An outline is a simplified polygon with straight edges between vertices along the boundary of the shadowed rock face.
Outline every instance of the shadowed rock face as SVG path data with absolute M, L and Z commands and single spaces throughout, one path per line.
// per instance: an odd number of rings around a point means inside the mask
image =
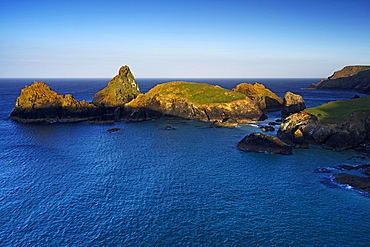
M 264 116 L 262 112 L 254 102 L 244 95 L 239 93 L 224 89 L 220 87 L 201 83 L 175 82 L 171 82 L 158 85 L 145 94 L 139 95 L 136 99 L 125 105 L 125 117 L 129 120 L 145 120 L 159 118 L 171 118 L 190 119 L 204 121 L 222 121 L 226 119 L 231 119 L 237 122 L 246 122 L 252 120 L 257 120 Z
M 283 105 L 283 99 L 268 89 L 263 85 L 258 83 L 251 84 L 245 83 L 241 83 L 234 88 L 233 91 L 245 94 L 247 96 L 262 110 L 269 111 L 273 111 L 282 109 Z
M 121 107 L 125 104 L 136 98 L 140 93 L 139 87 L 134 78 L 129 68 L 126 64 L 125 66 L 120 67 L 119 74 L 114 77 L 108 84 L 108 86 L 96 94 L 92 102 L 94 104 L 98 106 L 109 107 Z
M 63 95 L 59 95 L 50 88 L 49 86 L 42 82 L 35 82 L 31 86 L 27 86 L 21 91 L 21 95 L 17 99 L 15 108 L 9 118 L 22 122 L 58 121 L 83 121 L 91 119 L 100 114 L 99 109 L 95 106 L 84 101 L 78 102 L 71 94 Z
M 307 148 L 309 144 L 322 145 L 323 148 L 340 151 L 343 150 L 356 147 L 370 140 L 370 112 L 353 112 L 352 114 L 339 123 L 325 123 L 317 120 L 317 117 L 304 112 L 294 114 L 287 117 L 281 125 L 277 135 L 285 142 L 298 148 Z
M 245 137 L 237 144 L 237 148 L 238 148 L 244 151 L 248 151 L 265 152 L 280 154 L 292 154 L 293 152 L 293 148 L 281 140 L 276 137 L 272 136 L 270 136 L 260 133 L 251 133 L 251 134 Z
M 354 90 L 358 92 L 366 94 L 370 94 L 370 66 L 347 66 L 342 69 L 338 71 L 334 72 L 334 74 L 326 79 L 321 80 L 320 82 L 315 84 L 311 84 L 307 89 L 343 90 Z
M 305 103 L 302 97 L 302 96 L 290 92 L 286 92 L 284 96 L 284 106 L 281 112 L 281 116 L 284 118 L 290 115 L 290 114 L 297 113 L 305 109 L 306 107 Z

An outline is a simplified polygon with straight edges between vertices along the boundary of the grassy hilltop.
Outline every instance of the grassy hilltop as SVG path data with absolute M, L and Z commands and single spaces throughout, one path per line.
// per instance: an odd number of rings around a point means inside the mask
M 176 82 L 171 82 L 160 84 L 153 88 L 147 93 L 145 95 L 147 99 L 155 95 L 160 95 L 169 99 L 174 98 L 181 98 L 193 103 L 198 104 L 228 103 L 233 101 L 245 99 L 247 95 L 218 87 L 220 86 L 215 86 L 204 83 L 192 83 L 188 82 L 174 81 Z M 140 97 L 135 101 L 140 101 Z
M 359 98 L 346 100 L 339 100 L 330 102 L 317 107 L 308 108 L 303 111 L 316 116 L 320 121 L 328 123 L 338 123 L 343 121 L 345 117 L 349 116 L 351 113 L 359 111 L 366 111 L 370 112 L 370 97 Z

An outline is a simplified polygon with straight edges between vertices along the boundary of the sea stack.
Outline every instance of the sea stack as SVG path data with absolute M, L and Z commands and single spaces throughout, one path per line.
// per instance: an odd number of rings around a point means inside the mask
M 117 75 L 109 82 L 107 87 L 95 94 L 95 96 L 92 103 L 98 106 L 109 107 L 107 108 L 114 107 L 123 107 L 123 105 L 129 102 L 134 99 L 140 94 L 140 90 L 138 85 L 135 80 L 133 75 L 131 72 L 129 67 L 126 65 L 119 68 L 119 74 Z

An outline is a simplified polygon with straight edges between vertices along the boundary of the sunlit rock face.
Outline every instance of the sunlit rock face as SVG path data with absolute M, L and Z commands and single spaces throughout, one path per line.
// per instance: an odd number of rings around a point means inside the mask
M 281 112 L 281 116 L 284 118 L 290 115 L 290 114 L 297 113 L 307 108 L 306 107 L 303 97 L 299 95 L 295 94 L 291 92 L 286 92 L 284 96 L 284 105 Z
M 96 106 L 85 101 L 77 101 L 71 94 L 64 95 L 60 95 L 55 92 L 47 85 L 43 82 L 34 82 L 31 86 L 27 86 L 21 90 L 21 94 L 17 99 L 15 107 L 10 116 L 11 119 L 22 122 L 31 122 L 54 121 L 84 121 L 93 118 L 99 114 L 99 110 Z
M 233 91 L 245 94 L 248 97 L 253 100 L 253 101 L 261 110 L 266 111 L 274 111 L 282 109 L 283 105 L 283 99 L 268 89 L 262 84 L 256 83 L 252 84 L 246 83 L 241 83 L 236 86 L 233 90 Z
M 98 106 L 109 107 L 121 107 L 125 104 L 136 98 L 140 94 L 140 90 L 138 85 L 135 80 L 133 75 L 131 72 L 129 67 L 126 65 L 119 68 L 119 74 L 117 75 L 109 82 L 107 87 L 95 94 L 95 96 L 92 103 Z
M 125 105 L 125 115 L 128 120 L 137 121 L 159 118 L 173 118 L 190 119 L 204 121 L 225 121 L 225 119 L 231 119 L 237 122 L 245 122 L 253 120 L 257 120 L 264 116 L 263 112 L 259 108 L 251 99 L 240 93 L 203 83 L 197 83 L 181 82 L 177 81 L 160 84 L 153 88 L 148 93 L 139 95 L 137 98 Z

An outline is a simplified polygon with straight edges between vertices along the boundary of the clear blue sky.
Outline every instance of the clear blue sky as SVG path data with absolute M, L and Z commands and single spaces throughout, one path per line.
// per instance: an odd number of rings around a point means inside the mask
M 136 78 L 152 77 L 167 78 L 232 77 L 236 78 L 277 77 L 328 77 L 334 71 L 340 69 L 346 65 L 370 64 L 370 0 L 308 0 L 282 1 L 258 0 L 254 1 L 230 0 L 189 0 L 185 1 L 167 0 L 148 1 L 144 0 L 121 1 L 115 0 L 93 0 L 87 1 L 73 0 L 2 0 L 0 10 L 0 77 L 40 77 L 44 78 L 73 77 L 98 77 L 109 78 L 115 75 L 121 65 L 128 64 Z

